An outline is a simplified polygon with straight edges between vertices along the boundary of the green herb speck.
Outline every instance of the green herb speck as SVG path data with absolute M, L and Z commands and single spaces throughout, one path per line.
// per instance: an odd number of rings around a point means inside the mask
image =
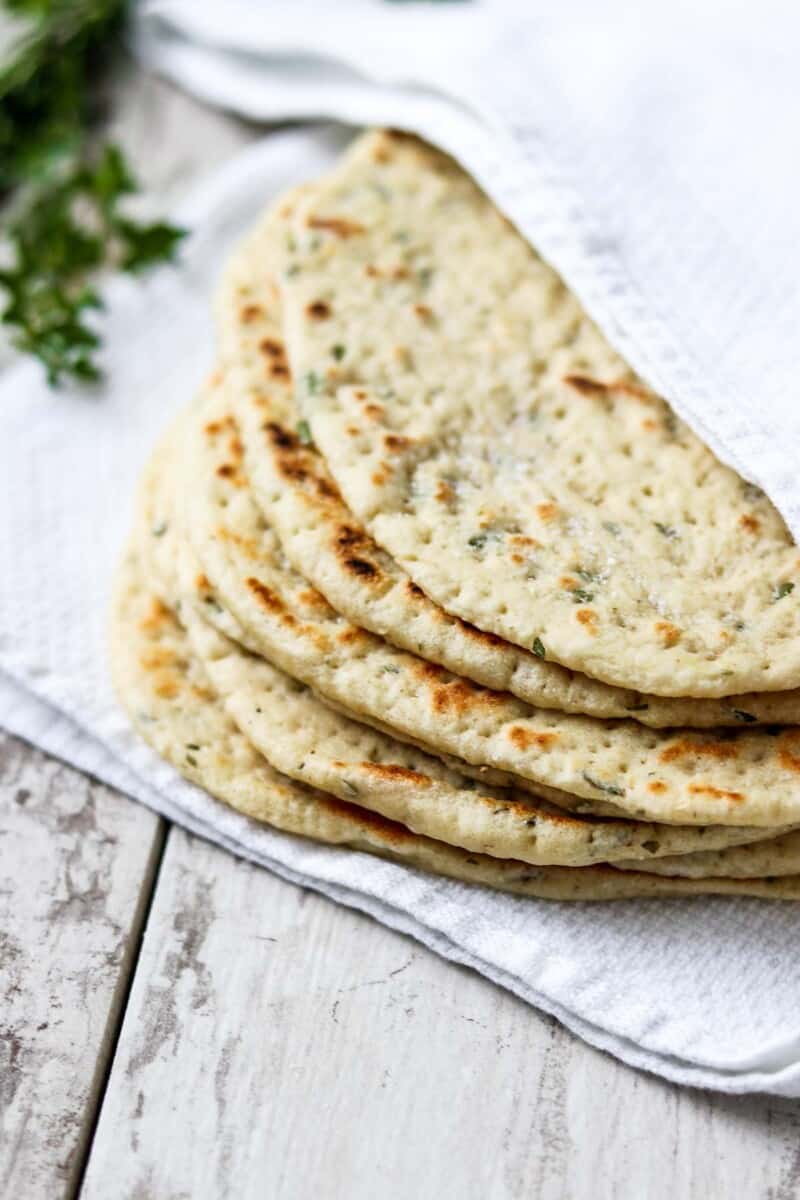
M 666 538 L 670 540 L 678 537 L 677 530 L 673 527 L 658 521 L 654 522 L 655 528 Z
M 732 710 L 735 719 L 744 723 L 753 723 L 757 721 L 757 717 L 753 714 L 743 710 L 737 709 Z
M 309 424 L 306 420 L 302 420 L 297 423 L 296 428 L 298 438 L 303 445 L 309 445 L 313 444 L 313 440 Z
M 345 778 L 343 781 L 343 785 L 348 792 L 352 795 L 359 795 L 359 790 L 357 786 Z
M 162 521 L 153 526 L 151 530 L 152 537 L 161 538 L 166 532 L 168 528 L 168 522 Z
M 600 781 L 596 779 L 586 771 L 582 772 L 583 780 L 597 790 L 610 795 L 621 797 L 625 795 L 624 789 L 617 784 Z
M 773 587 L 772 596 L 773 602 L 776 602 L 793 592 L 795 586 L 793 582 L 789 581 L 785 581 Z
M 346 347 L 342 344 L 335 344 L 331 349 L 331 356 L 337 361 L 341 361 L 344 357 L 346 353 Z
M 594 593 L 588 591 L 582 588 L 575 588 L 570 590 L 571 595 L 574 603 L 578 604 L 589 603 L 594 599 Z
M 312 395 L 317 392 L 319 385 L 319 378 L 314 370 L 307 372 L 305 379 L 307 393 Z
M 546 659 L 546 649 L 541 639 L 537 636 L 534 640 L 532 646 L 532 650 L 534 654 L 541 659 Z
M 475 550 L 482 550 L 486 545 L 489 536 L 485 533 L 481 533 L 471 536 L 468 540 L 469 547 Z

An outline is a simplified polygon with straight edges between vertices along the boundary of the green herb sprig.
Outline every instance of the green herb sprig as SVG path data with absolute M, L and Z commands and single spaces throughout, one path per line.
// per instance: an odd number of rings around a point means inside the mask
M 11 329 L 14 346 L 42 362 L 51 386 L 66 377 L 85 382 L 100 376 L 95 354 L 101 342 L 88 317 L 103 304 L 92 282 L 100 270 L 113 266 L 132 273 L 173 257 L 184 231 L 162 222 L 140 223 L 125 216 L 120 203 L 138 188 L 121 151 L 114 145 L 94 149 L 91 128 L 97 114 L 95 85 L 101 67 L 117 43 L 126 5 L 120 0 L 5 0 L 5 8 L 19 20 L 19 31 L 6 62 L 0 63 L 0 200 L 5 206 L 0 274 L 0 320 Z

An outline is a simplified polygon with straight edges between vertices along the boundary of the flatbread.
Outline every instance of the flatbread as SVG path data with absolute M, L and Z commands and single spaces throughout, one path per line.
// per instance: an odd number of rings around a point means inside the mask
M 632 722 L 609 722 L 533 708 L 504 693 L 491 692 L 398 649 L 344 620 L 286 561 L 279 540 L 252 498 L 243 463 L 243 448 L 222 384 L 218 386 L 205 409 L 192 414 L 184 434 L 183 483 L 175 491 L 185 499 L 185 532 L 203 566 L 193 589 L 205 610 L 228 609 L 246 631 L 250 647 L 336 704 L 440 752 L 589 800 L 609 801 L 630 816 L 679 824 L 786 825 L 800 822 L 800 729 L 770 733 L 748 729 L 706 735 L 687 731 L 654 731 Z
M 759 878 L 794 875 L 800 872 L 800 833 L 794 831 L 781 836 L 755 844 L 685 855 L 661 857 L 647 864 L 646 870 L 659 874 L 692 878 L 705 878 L 717 876 L 736 878 Z M 615 861 L 615 867 L 627 870 L 641 870 L 643 865 L 637 860 L 633 859 L 629 861 Z
M 112 616 L 111 661 L 118 694 L 140 734 L 185 777 L 243 814 L 280 830 L 388 858 L 421 869 L 526 896 L 554 899 L 596 900 L 628 897 L 713 894 L 789 899 L 800 898 L 800 878 L 753 881 L 673 879 L 616 871 L 609 867 L 567 868 L 535 868 L 526 864 L 469 853 L 419 836 L 395 823 L 281 776 L 257 753 L 226 714 L 191 652 L 185 633 L 171 611 L 145 585 L 135 557 L 129 554 L 121 567 Z
M 727 826 L 664 826 L 622 819 L 604 820 L 570 817 L 564 810 L 571 800 L 560 793 L 550 793 L 561 805 L 501 785 L 509 779 L 500 772 L 494 791 L 492 772 L 475 771 L 475 779 L 464 778 L 465 763 L 449 757 L 447 764 L 398 742 L 387 729 L 376 733 L 344 714 L 337 714 L 310 691 L 262 659 L 242 651 L 248 637 L 226 609 L 205 605 L 201 619 L 191 612 L 198 562 L 179 534 L 172 488 L 176 445 L 182 444 L 189 419 L 185 413 L 168 431 L 145 470 L 137 508 L 137 547 L 141 572 L 153 594 L 180 613 L 209 677 L 242 731 L 282 773 L 350 801 L 360 803 L 423 834 L 469 849 L 539 864 L 586 865 L 622 857 L 651 858 L 730 846 L 771 837 L 769 829 Z M 181 603 L 181 577 L 185 580 L 189 605 Z M 280 738 L 275 738 L 275 729 L 287 725 Z
M 720 463 L 690 430 L 631 374 L 561 282 L 454 162 L 412 138 L 379 134 L 362 138 L 298 210 L 282 252 L 281 286 L 287 347 L 302 413 L 350 509 L 421 588 L 451 614 L 547 658 L 613 684 L 666 696 L 715 697 L 798 687 L 800 675 L 800 554 L 779 514 L 759 491 Z
M 435 758 L 330 709 L 306 687 L 220 633 L 188 604 L 180 609 L 194 653 L 201 660 L 213 686 L 243 734 L 282 773 L 399 822 L 416 832 L 468 850 L 540 865 L 582 866 L 624 859 L 648 860 L 671 852 L 671 857 L 701 846 L 730 845 L 731 827 L 682 827 L 615 819 L 573 817 L 546 801 L 516 790 L 481 788 Z M 759 831 L 732 831 L 742 842 L 759 836 Z
M 631 718 L 649 726 L 706 728 L 752 724 L 792 724 L 800 721 L 800 691 L 751 693 L 717 699 L 669 699 L 614 687 L 551 662 L 445 612 L 413 583 L 406 572 L 374 541 L 344 503 L 322 456 L 310 442 L 299 418 L 283 343 L 280 302 L 271 267 L 276 257 L 276 238 L 285 239 L 294 202 L 284 200 L 234 252 L 216 302 L 221 351 L 230 375 L 229 397 L 245 449 L 246 468 L 255 496 L 276 531 L 289 561 L 344 617 L 396 645 L 492 689 L 510 692 L 531 705 L 604 718 Z

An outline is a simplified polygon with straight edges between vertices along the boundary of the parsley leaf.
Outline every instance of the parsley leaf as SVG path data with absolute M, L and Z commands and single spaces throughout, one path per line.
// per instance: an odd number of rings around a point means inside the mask
M 171 259 L 184 232 L 161 222 L 146 224 L 127 219 L 119 210 L 120 201 L 138 188 L 121 150 L 112 144 L 91 153 L 89 131 L 94 99 L 86 84 L 97 79 L 101 60 L 116 43 L 125 6 L 120 0 L 6 0 L 6 5 L 20 18 L 22 33 L 11 49 L 11 58 L 0 76 L 0 189 L 6 202 L 0 287 L 0 320 L 11 329 L 15 347 L 39 359 L 52 386 L 67 377 L 87 383 L 100 377 L 95 355 L 101 340 L 87 318 L 103 305 L 89 282 L 97 271 L 112 265 L 134 272 L 158 261 Z

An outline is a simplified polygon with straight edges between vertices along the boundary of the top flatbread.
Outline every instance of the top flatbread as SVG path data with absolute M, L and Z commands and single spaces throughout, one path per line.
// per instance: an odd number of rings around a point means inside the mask
M 350 508 L 425 592 L 451 613 L 547 658 L 611 683 L 667 696 L 720 696 L 797 687 L 800 676 L 800 555 L 780 517 L 762 494 L 720 463 L 666 405 L 636 381 L 552 270 L 528 247 L 466 175 L 448 159 L 411 138 L 371 134 L 358 142 L 335 172 L 300 205 L 284 248 L 281 281 L 289 357 L 303 414 Z
M 216 302 L 220 348 L 232 376 L 228 392 L 245 449 L 248 474 L 254 493 L 275 529 L 292 566 L 309 580 L 337 610 L 351 621 L 401 647 L 497 691 L 508 691 L 532 705 L 604 718 L 629 717 L 654 728 L 682 726 L 702 728 L 748 724 L 793 724 L 800 721 L 800 690 L 739 695 L 720 699 L 670 699 L 619 688 L 569 670 L 452 616 L 422 593 L 400 566 L 379 547 L 345 505 L 323 459 L 300 425 L 284 348 L 280 304 L 272 267 L 277 255 L 276 237 L 284 240 L 296 198 L 283 200 L 234 253 Z

